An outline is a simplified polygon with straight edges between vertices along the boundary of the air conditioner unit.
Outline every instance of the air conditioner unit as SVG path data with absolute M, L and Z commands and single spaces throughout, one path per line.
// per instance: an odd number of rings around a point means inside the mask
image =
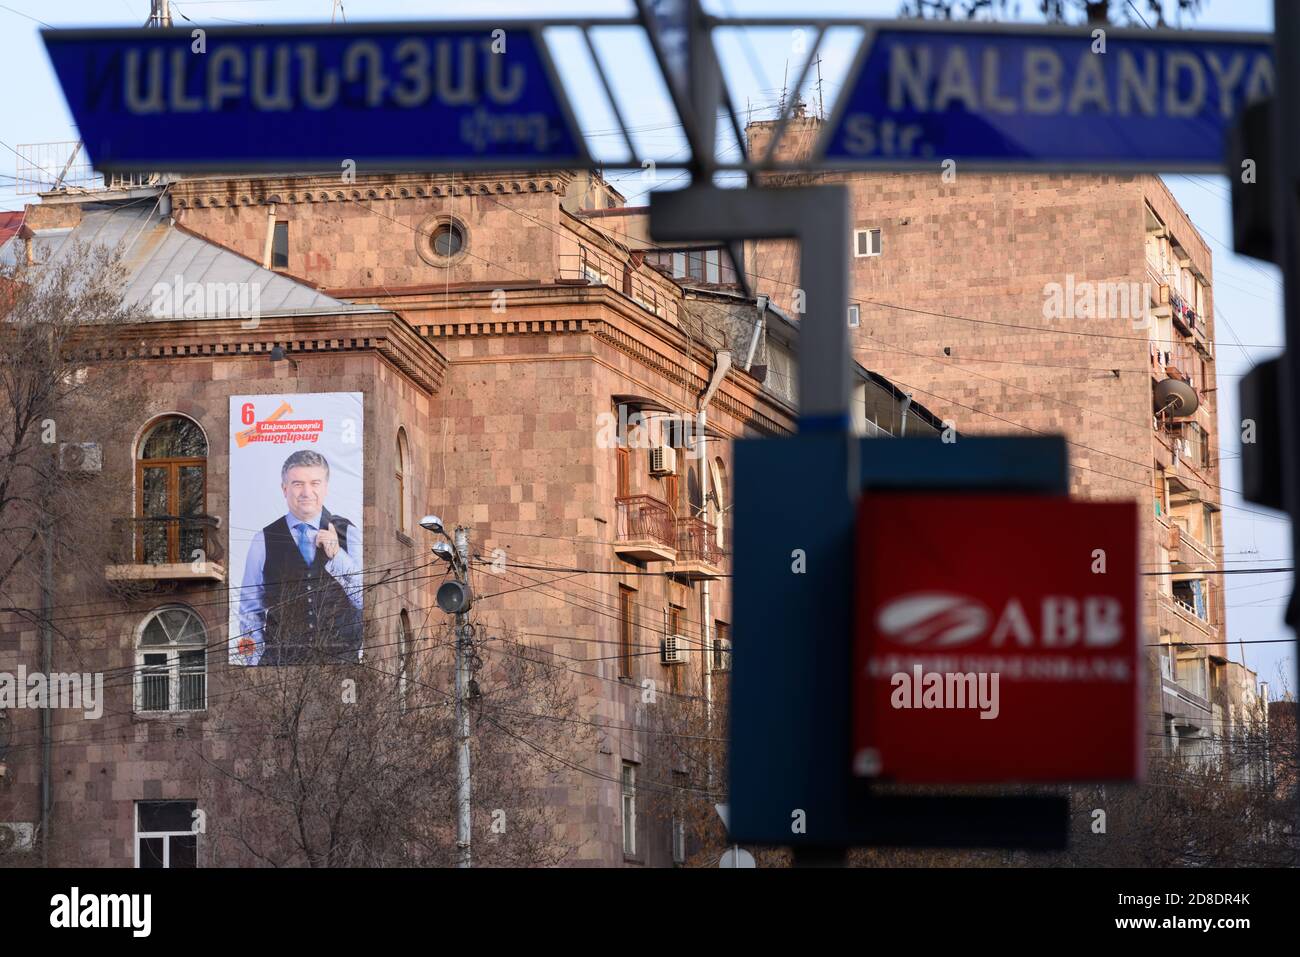
M 661 646 L 661 660 L 663 664 L 682 664 L 686 662 L 687 642 L 686 637 L 679 635 L 666 635 L 662 641 Z
M 676 474 L 676 450 L 669 446 L 656 446 L 650 450 L 650 473 L 654 476 L 668 476 Z
M 35 825 L 31 823 L 0 823 L 0 856 L 10 853 L 31 851 L 34 845 Z
M 59 445 L 58 463 L 61 471 L 86 474 L 96 474 L 102 472 L 102 450 L 100 444 L 96 442 L 70 443 L 66 442 Z
M 715 638 L 713 644 L 713 651 L 712 672 L 729 672 L 731 668 L 731 643 L 729 639 Z

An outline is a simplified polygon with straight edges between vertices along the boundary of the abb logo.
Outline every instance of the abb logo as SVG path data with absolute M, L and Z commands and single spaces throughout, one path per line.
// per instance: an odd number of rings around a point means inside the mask
M 986 637 L 991 647 L 1050 648 L 1109 648 L 1124 639 L 1124 610 L 1120 601 L 1110 596 L 1079 597 L 1048 595 L 1027 609 L 1018 598 L 1010 598 L 995 618 L 984 604 L 966 596 L 941 592 L 919 592 L 892 599 L 879 610 L 875 621 L 878 631 L 891 641 L 911 648 L 928 649 L 948 649 L 963 646 Z

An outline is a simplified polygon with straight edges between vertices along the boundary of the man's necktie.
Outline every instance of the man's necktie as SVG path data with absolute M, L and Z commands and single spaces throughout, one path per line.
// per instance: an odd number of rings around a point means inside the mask
M 305 523 L 298 523 L 298 544 L 300 552 L 305 562 L 309 566 L 313 563 L 314 555 L 314 549 L 308 534 L 308 525 Z

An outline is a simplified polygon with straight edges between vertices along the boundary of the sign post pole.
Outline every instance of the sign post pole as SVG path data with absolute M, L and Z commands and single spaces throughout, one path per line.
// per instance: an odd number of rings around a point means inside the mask
M 1278 78 L 1273 132 L 1274 198 L 1280 217 L 1275 236 L 1275 247 L 1283 274 L 1285 350 L 1280 360 L 1276 414 L 1283 417 L 1279 427 L 1271 431 L 1280 438 L 1282 502 L 1291 518 L 1293 564 L 1300 559 L 1300 418 L 1296 417 L 1300 394 L 1300 191 L 1300 95 L 1300 63 L 1294 53 L 1300 49 L 1300 8 L 1291 0 L 1274 0 L 1275 49 L 1292 51 L 1290 56 L 1277 56 Z M 1285 619 L 1298 634 L 1296 647 L 1300 650 L 1300 604 L 1294 586 Z M 1300 722 L 1297 726 L 1296 755 L 1300 759 Z M 1300 802 L 1296 802 L 1296 826 L 1300 829 Z M 1241 170 L 1229 171 L 1231 175 L 1240 175 Z

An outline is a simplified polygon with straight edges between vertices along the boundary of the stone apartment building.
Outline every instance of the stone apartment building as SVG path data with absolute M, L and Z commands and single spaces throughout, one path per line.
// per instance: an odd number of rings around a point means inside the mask
M 1230 709 L 1220 693 L 1254 684 L 1254 676 L 1227 658 L 1222 569 L 1223 550 L 1212 256 L 1201 236 L 1159 177 L 1146 175 L 994 175 L 939 167 L 932 172 L 819 174 L 817 182 L 843 183 L 850 191 L 853 223 L 849 321 L 854 356 L 967 433 L 1063 434 L 1069 442 L 1072 493 L 1088 499 L 1135 499 L 1142 511 L 1143 624 L 1150 646 L 1147 715 L 1152 754 L 1216 754 L 1212 737 L 1225 736 Z M 763 242 L 749 250 L 756 292 L 786 304 L 797 276 L 797 257 L 790 243 Z M 797 108 L 781 144 L 782 156 L 809 151 L 822 123 Z M 749 126 L 751 151 L 763 156 L 776 124 L 766 121 Z M 794 175 L 771 185 L 811 179 Z
M 241 584 L 228 579 L 228 558 L 252 533 L 230 524 L 230 396 L 357 392 L 364 396 L 364 509 L 367 566 L 389 572 L 369 584 L 366 661 L 405 677 L 408 658 L 420 656 L 438 577 L 408 574 L 427 565 L 432 539 L 417 523 L 425 513 L 470 530 L 474 622 L 488 633 L 510 633 L 567 672 L 584 736 L 544 787 L 566 864 L 668 866 L 691 853 L 680 820 L 645 813 L 649 795 L 669 793 L 696 814 L 712 814 L 708 777 L 675 761 L 658 759 L 656 701 L 692 709 L 718 730 L 731 644 L 728 570 L 731 439 L 791 432 L 798 328 L 778 307 L 744 299 L 709 249 L 665 250 L 628 236 L 622 197 L 595 174 L 557 171 L 537 174 L 373 175 L 342 183 L 336 177 L 184 178 L 159 187 L 43 196 L 2 254 L 52 264 L 82 241 L 124 249 L 127 300 L 154 308 L 160 283 L 257 290 L 258 312 L 158 311 L 102 344 L 144 387 L 144 410 L 110 435 L 66 435 L 99 446 L 100 470 L 84 480 L 106 483 L 104 518 L 112 539 L 103 581 L 132 587 L 113 592 L 61 568 L 55 576 L 54 609 L 94 606 L 54 638 L 54 668 L 112 673 L 101 719 L 57 711 L 45 769 L 37 714 L 13 710 L 0 737 L 0 817 L 17 852 L 48 836 L 51 863 L 108 866 L 248 863 L 249 856 L 188 833 L 204 768 L 241 760 L 241 743 L 221 734 L 222 704 L 249 679 L 226 659 L 227 610 Z M 936 433 L 941 420 L 879 374 L 860 368 L 860 427 L 871 434 Z M 41 634 L 31 616 L 0 615 L 0 673 L 39 667 Z M 15 606 L 38 607 L 38 595 L 6 595 Z M 49 816 L 43 815 L 42 770 L 48 772 Z M 149 490 L 161 474 L 171 497 Z M 476 810 L 475 841 L 488 825 Z

